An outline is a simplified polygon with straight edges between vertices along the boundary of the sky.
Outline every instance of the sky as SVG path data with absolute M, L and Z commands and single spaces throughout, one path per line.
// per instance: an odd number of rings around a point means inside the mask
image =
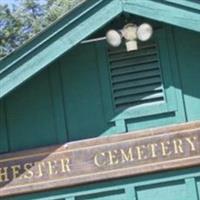
M 9 5 L 13 4 L 17 4 L 18 2 L 18 0 L 0 0 L 0 4 L 11 4 Z
M 17 4 L 15 5 L 20 4 L 18 3 L 22 0 L 0 0 L 0 4 L 7 4 L 11 6 L 13 4 Z M 44 0 L 39 0 L 40 3 L 41 1 L 41 3 L 46 1 Z

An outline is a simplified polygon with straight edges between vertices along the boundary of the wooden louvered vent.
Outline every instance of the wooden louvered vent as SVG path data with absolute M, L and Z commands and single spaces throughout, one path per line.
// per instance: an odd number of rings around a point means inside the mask
M 113 99 L 114 105 L 116 110 L 124 109 L 135 106 L 139 106 L 164 101 L 164 95 L 159 59 L 159 53 L 156 44 L 151 44 L 144 46 L 140 47 L 138 51 L 127 52 L 125 48 L 115 49 L 110 49 L 108 53 L 109 56 L 111 81 L 113 93 Z

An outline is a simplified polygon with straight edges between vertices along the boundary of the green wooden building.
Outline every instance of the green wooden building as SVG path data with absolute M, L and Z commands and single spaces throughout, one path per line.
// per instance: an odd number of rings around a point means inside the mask
M 95 180 L 95 173 L 92 181 L 83 181 L 72 185 L 63 183 L 57 186 L 50 183 L 47 189 L 44 181 L 36 190 L 29 179 L 29 190 L 23 192 L 18 182 L 12 184 L 15 178 L 20 180 L 21 168 L 15 167 L 12 178 L 4 172 L 8 169 L 3 165 L 17 153 L 22 154 L 25 152 L 39 152 L 41 147 L 50 149 L 55 145 L 77 145 L 89 138 L 96 138 L 91 140 L 86 140 L 86 145 L 90 141 L 98 141 L 104 138 L 109 142 L 118 137 L 136 133 L 136 135 L 142 134 L 151 130 L 151 133 L 160 128 L 167 134 L 162 127 L 174 127 L 182 123 L 183 129 L 179 132 L 184 132 L 184 127 L 191 123 L 195 125 L 196 134 L 200 136 L 199 126 L 200 116 L 200 4 L 198 0 L 86 0 L 19 49 L 0 61 L 0 186 L 0 199 L 7 200 L 158 200 L 200 200 L 200 149 L 194 157 L 199 160 L 177 167 L 172 168 L 173 160 L 168 168 L 161 167 L 155 172 L 154 170 L 134 175 L 134 170 L 124 175 L 106 175 L 101 179 Z M 125 40 L 118 48 L 110 47 L 104 38 L 109 29 L 119 30 L 129 23 L 139 24 L 148 23 L 153 27 L 153 36 L 146 42 L 138 42 L 138 49 L 134 51 L 127 51 L 125 47 Z M 176 150 L 182 153 L 180 142 Z M 5 192 L 7 188 L 14 193 Z

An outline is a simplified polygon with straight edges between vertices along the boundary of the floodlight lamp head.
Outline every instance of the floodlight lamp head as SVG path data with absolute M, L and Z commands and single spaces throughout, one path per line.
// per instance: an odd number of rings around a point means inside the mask
M 144 42 L 148 40 L 152 37 L 153 33 L 153 29 L 151 25 L 147 23 L 144 23 L 140 25 L 137 30 L 137 37 L 140 41 Z
M 120 45 L 122 41 L 122 35 L 117 31 L 112 29 L 110 30 L 106 33 L 106 39 L 109 45 L 113 47 L 117 47 L 120 46 Z

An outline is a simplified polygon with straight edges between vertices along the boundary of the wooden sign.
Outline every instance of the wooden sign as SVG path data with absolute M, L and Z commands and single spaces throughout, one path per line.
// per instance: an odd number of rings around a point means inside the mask
M 126 133 L 116 136 L 93 139 L 69 143 L 62 146 L 57 146 L 21 152 L 13 154 L 0 155 L 0 196 L 19 194 L 69 186 L 110 179 L 135 175 L 152 172 L 200 165 L 200 122 L 192 123 L 169 127 L 165 128 L 153 129 L 147 131 L 131 133 Z

